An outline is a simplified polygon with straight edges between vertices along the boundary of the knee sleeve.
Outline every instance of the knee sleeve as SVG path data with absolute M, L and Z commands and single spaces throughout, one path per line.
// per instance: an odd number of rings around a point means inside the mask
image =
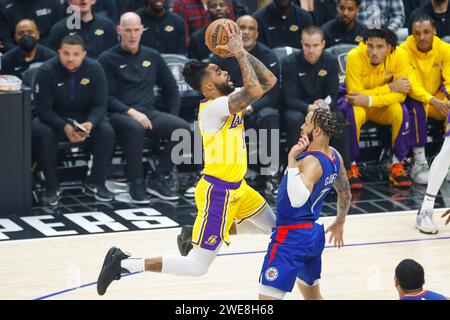
M 210 266 L 214 260 L 220 248 L 220 244 L 215 251 L 206 250 L 198 247 L 194 247 L 191 251 L 187 257 L 179 256 L 163 256 L 162 260 L 163 260 L 161 272 L 170 274 L 186 276 L 198 277 L 204 275 L 208 270 Z

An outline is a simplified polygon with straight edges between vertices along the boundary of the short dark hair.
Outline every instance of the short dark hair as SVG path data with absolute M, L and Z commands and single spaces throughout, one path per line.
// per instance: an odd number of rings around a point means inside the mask
M 60 49 L 64 44 L 69 45 L 80 45 L 84 51 L 85 49 L 85 43 L 82 37 L 78 35 L 66 35 L 62 40 L 60 44 Z
M 365 44 L 369 38 L 380 38 L 385 39 L 385 40 L 392 48 L 392 50 L 394 50 L 398 44 L 398 39 L 396 34 L 386 26 L 381 26 L 380 28 L 376 28 L 368 29 L 363 33 L 363 40 Z
M 356 6 L 360 6 L 361 4 L 361 0 L 352 0 L 355 2 Z M 338 4 L 343 0 L 338 0 L 337 2 Z
M 302 30 L 301 37 L 304 34 L 311 35 L 309 36 L 316 34 L 320 34 L 320 35 L 323 41 L 324 37 L 324 35 L 323 31 L 320 27 L 313 25 L 307 27 Z
M 182 73 L 185 80 L 194 90 L 201 91 L 201 83 L 203 78 L 206 73 L 206 70 L 209 64 L 209 63 L 204 62 L 194 59 L 192 59 L 187 62 L 184 67 Z
M 315 127 L 319 127 L 323 132 L 327 136 L 331 138 L 339 134 L 340 130 L 335 112 L 324 108 L 318 108 L 313 111 L 312 119 L 311 120 Z
M 435 27 L 435 24 L 433 19 L 428 15 L 424 13 L 422 13 L 413 17 L 413 19 L 411 25 L 411 29 L 416 22 L 420 22 L 429 21 L 431 23 L 432 27 Z
M 422 266 L 417 262 L 411 259 L 405 259 L 399 263 L 395 270 L 395 276 L 401 288 L 405 291 L 413 291 L 422 288 L 425 282 L 424 275 L 424 270 Z

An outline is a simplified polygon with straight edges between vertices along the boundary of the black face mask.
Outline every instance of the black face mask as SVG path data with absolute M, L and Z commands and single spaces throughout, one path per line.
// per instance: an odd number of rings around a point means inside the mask
M 25 35 L 19 40 L 18 45 L 21 50 L 25 52 L 31 52 L 36 46 L 38 42 L 34 37 L 27 35 Z

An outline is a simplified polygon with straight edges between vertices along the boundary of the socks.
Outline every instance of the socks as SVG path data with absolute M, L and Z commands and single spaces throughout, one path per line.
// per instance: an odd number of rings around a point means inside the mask
M 145 271 L 145 260 L 142 258 L 129 258 L 121 261 L 121 267 L 127 270 L 131 273 L 140 272 Z
M 392 159 L 392 165 L 399 163 L 400 163 L 400 162 L 396 156 L 394 155 Z
M 427 164 L 427 161 L 425 155 L 425 148 L 423 147 L 419 147 L 417 148 L 413 148 L 413 153 L 415 162 L 419 164 Z
M 425 195 L 420 211 L 427 210 L 432 210 L 434 207 L 436 197 L 432 197 L 427 195 Z

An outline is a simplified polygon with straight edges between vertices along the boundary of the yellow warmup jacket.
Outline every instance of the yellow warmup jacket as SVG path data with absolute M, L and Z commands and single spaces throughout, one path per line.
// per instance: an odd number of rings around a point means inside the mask
M 432 50 L 425 53 L 418 50 L 413 36 L 409 36 L 405 42 L 400 45 L 409 55 L 410 61 L 413 67 L 413 71 L 416 81 L 411 90 L 410 95 L 412 98 L 425 104 L 429 104 L 432 97 L 439 91 L 440 87 L 443 83 L 449 93 L 450 85 L 450 45 L 435 36 L 433 39 Z
M 346 68 L 346 79 L 347 93 L 355 92 L 367 95 L 371 97 L 372 101 L 371 107 L 385 107 L 397 103 L 401 103 L 406 99 L 406 95 L 391 91 L 388 85 L 391 81 L 403 77 L 407 77 L 411 82 L 415 82 L 408 54 L 404 49 L 397 47 L 392 53 L 388 53 L 384 62 L 376 66 L 371 66 L 366 43 L 360 43 L 359 46 L 351 50 L 348 54 Z

